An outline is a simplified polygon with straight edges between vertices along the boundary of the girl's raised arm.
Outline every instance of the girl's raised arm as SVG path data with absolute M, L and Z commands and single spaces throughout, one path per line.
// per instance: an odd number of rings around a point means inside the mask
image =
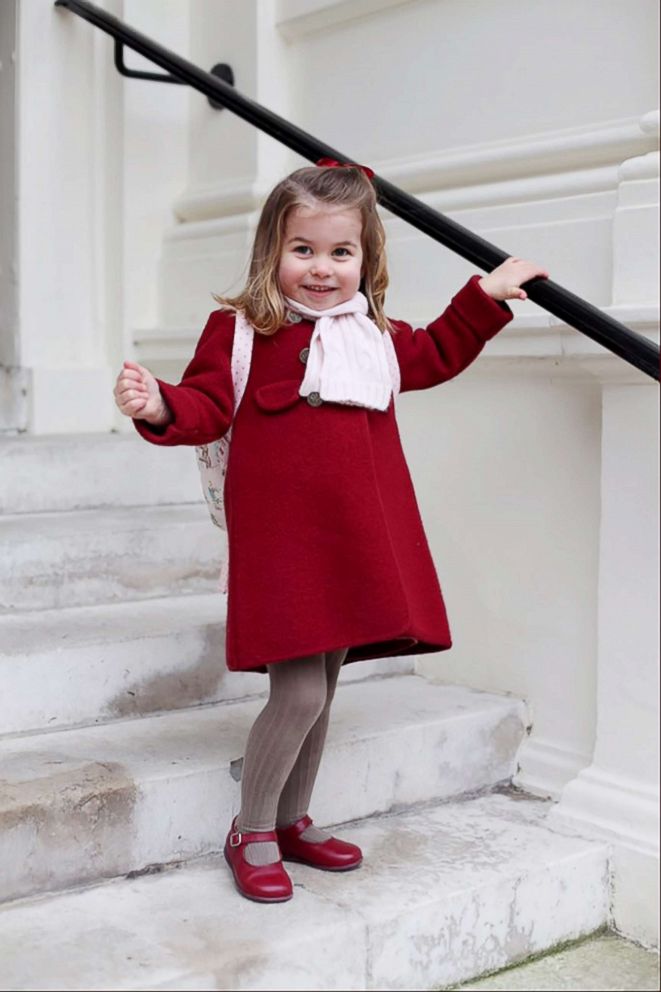
M 415 330 L 405 322 L 393 321 L 396 330 L 393 339 L 400 367 L 402 391 L 430 388 L 454 377 L 467 367 L 477 358 L 487 341 L 499 331 L 514 317 L 505 299 L 526 299 L 526 292 L 520 288 L 521 284 L 536 276 L 545 277 L 549 274 L 534 263 L 510 257 L 486 276 L 474 275 L 453 298 L 446 310 L 425 329 Z

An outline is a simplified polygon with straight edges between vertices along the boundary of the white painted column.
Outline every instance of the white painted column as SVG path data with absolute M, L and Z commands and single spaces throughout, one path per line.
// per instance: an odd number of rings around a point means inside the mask
M 596 744 L 592 763 L 567 785 L 551 819 L 576 822 L 614 840 L 614 911 L 616 924 L 624 933 L 651 944 L 657 940 L 659 803 L 658 708 L 659 697 L 658 666 L 659 525 L 658 520 L 658 388 L 654 385 L 605 383 L 603 395 L 602 482 L 598 632 L 599 647 Z
M 623 370 L 622 363 L 611 362 L 611 376 L 604 372 L 602 430 L 601 506 L 598 633 L 597 735 L 592 763 L 567 785 L 551 819 L 577 824 L 613 840 L 613 909 L 615 925 L 624 933 L 652 946 L 658 942 L 659 874 L 659 400 L 658 385 L 647 378 Z M 658 223 L 658 153 L 623 162 L 614 227 L 614 298 L 617 305 L 654 305 L 658 297 L 658 251 L 653 225 Z M 643 117 L 642 127 L 658 127 L 658 114 Z
M 111 389 L 123 357 L 133 357 L 134 328 L 157 321 L 157 269 L 163 234 L 173 221 L 172 202 L 185 185 L 188 156 L 187 140 L 188 88 L 123 78 L 114 67 L 113 40 L 98 28 L 47 0 L 16 4 L 16 121 L 3 120 L 2 137 L 9 131 L 16 134 L 16 178 L 3 180 L 0 219 L 5 234 L 0 238 L 0 262 L 13 281 L 0 360 L 5 368 L 0 383 L 0 430 L 26 430 L 34 434 L 131 430 L 130 424 L 115 408 Z M 185 0 L 97 0 L 109 12 L 186 57 L 188 53 L 189 3 Z M 10 81 L 12 24 L 4 4 L 2 58 Z M 126 50 L 126 61 L 131 67 L 154 70 L 153 64 Z M 15 218 L 9 208 L 15 202 Z
M 18 110 L 17 307 L 21 365 L 27 376 L 28 429 L 35 433 L 105 430 L 114 419 L 107 343 L 117 317 L 116 301 L 119 289 L 116 279 L 117 233 L 107 221 L 117 214 L 119 191 L 115 180 L 121 147 L 121 129 L 114 113 L 119 93 L 112 64 L 112 48 L 99 31 L 68 12 L 55 8 L 50 0 L 18 4 Z M 105 5 L 113 11 L 119 5 L 113 0 Z

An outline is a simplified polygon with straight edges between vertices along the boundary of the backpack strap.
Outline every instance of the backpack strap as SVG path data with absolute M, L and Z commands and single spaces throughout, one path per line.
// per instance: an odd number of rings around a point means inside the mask
M 254 329 L 245 317 L 242 311 L 236 311 L 234 336 L 232 352 L 231 369 L 235 400 L 234 413 L 235 415 L 244 394 L 249 375 L 254 337 Z

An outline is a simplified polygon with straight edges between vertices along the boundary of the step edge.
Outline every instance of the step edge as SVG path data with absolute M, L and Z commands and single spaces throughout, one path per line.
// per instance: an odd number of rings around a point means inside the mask
M 19 739 L 25 741 L 42 739 L 50 735 L 73 734 L 105 729 L 115 731 L 119 736 L 121 727 L 127 724 L 147 723 L 171 719 L 172 722 L 217 708 L 248 706 L 258 699 L 266 698 L 268 691 L 266 685 L 264 692 L 253 693 L 240 697 L 197 704 L 187 707 L 159 711 L 141 715 L 124 717 L 92 724 L 69 725 L 57 728 L 44 728 L 38 731 L 17 732 L 0 736 L 0 755 L 6 742 Z M 501 702 L 503 710 L 527 713 L 526 701 L 516 696 L 488 692 L 478 693 L 474 690 L 466 690 L 474 695 L 479 695 L 486 704 L 483 708 L 449 714 L 443 722 L 465 719 L 494 710 Z M 413 672 L 395 672 L 371 675 L 355 681 L 339 682 L 337 689 L 336 703 L 348 691 L 395 679 L 428 681 L 424 675 Z M 370 741 L 382 736 L 381 731 L 356 737 L 355 741 Z M 425 727 L 435 726 L 438 721 L 430 718 L 409 725 Z M 465 688 L 452 684 L 442 685 L 430 683 L 441 688 Z M 389 729 L 384 727 L 384 734 Z

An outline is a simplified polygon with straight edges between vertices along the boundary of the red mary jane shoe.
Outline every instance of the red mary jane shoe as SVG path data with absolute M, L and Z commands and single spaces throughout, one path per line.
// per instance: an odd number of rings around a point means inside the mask
M 277 843 L 276 831 L 264 832 L 242 833 L 236 830 L 236 817 L 226 839 L 224 850 L 225 858 L 232 871 L 237 889 L 243 896 L 254 901 L 267 903 L 287 901 L 292 898 L 293 892 L 292 883 L 281 861 L 261 866 L 253 866 L 244 859 L 243 850 L 247 844 L 271 841 Z
M 332 837 L 326 841 L 315 843 L 303 840 L 301 835 L 312 823 L 311 817 L 305 816 L 286 828 L 277 828 L 276 832 L 283 860 L 291 862 L 296 862 L 329 871 L 346 871 L 358 868 L 362 861 L 362 851 L 358 846 Z

